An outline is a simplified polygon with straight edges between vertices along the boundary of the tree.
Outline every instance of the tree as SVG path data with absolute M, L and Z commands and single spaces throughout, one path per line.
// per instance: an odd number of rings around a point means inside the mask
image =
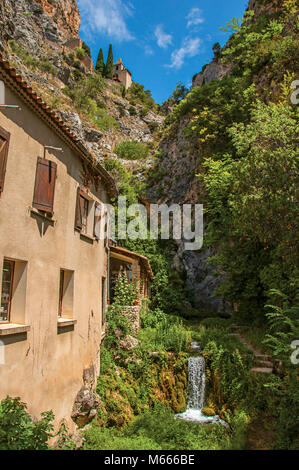
M 113 77 L 113 55 L 112 46 L 110 43 L 109 48 L 109 49 L 107 61 L 106 63 L 104 77 L 112 79 Z
M 220 42 L 216 42 L 213 46 L 212 49 L 214 53 L 214 57 L 217 61 L 220 57 L 221 53 L 221 47 L 219 43 Z
M 104 57 L 102 48 L 101 48 L 98 55 L 95 69 L 96 69 L 97 73 L 98 71 L 103 77 L 104 73 Z

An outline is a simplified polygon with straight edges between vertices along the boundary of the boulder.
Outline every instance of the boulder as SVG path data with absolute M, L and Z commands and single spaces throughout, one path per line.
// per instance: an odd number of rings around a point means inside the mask
M 97 409 L 99 405 L 99 396 L 95 393 L 91 391 L 87 386 L 83 386 L 78 393 L 73 407 L 72 414 L 72 418 L 79 427 L 84 426 L 92 420 L 97 413 Z
M 130 335 L 126 335 L 125 338 L 120 341 L 119 346 L 122 349 L 128 351 L 132 350 L 138 346 L 139 342 L 139 340 Z

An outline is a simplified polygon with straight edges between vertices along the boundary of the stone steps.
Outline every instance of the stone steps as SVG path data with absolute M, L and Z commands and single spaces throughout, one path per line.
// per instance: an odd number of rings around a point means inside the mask
M 242 336 L 241 332 L 243 327 L 236 325 L 231 325 L 231 329 L 235 332 L 229 333 L 229 336 L 235 337 L 245 346 L 253 353 L 253 357 L 255 366 L 249 371 L 255 373 L 261 373 L 268 374 L 273 372 L 274 365 L 271 361 L 271 356 L 261 353 L 256 349 Z
M 273 368 L 263 367 L 255 367 L 251 369 L 250 372 L 255 373 L 261 373 L 268 374 L 273 372 Z

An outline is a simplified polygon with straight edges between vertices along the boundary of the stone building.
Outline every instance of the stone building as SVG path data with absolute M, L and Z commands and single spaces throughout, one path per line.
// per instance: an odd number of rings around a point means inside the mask
M 127 69 L 125 67 L 123 63 L 121 58 L 119 58 L 115 65 L 114 63 L 113 75 L 113 79 L 119 81 L 127 90 L 132 85 L 132 81 L 131 72 Z
M 65 53 L 70 53 L 75 52 L 77 48 L 82 50 L 82 40 L 79 38 L 72 38 L 65 42 L 65 43 L 63 48 Z M 91 57 L 87 54 L 85 53 L 84 57 L 79 59 L 89 73 L 93 71 L 93 63 Z
M 147 309 L 147 302 L 146 302 L 150 295 L 150 283 L 154 277 L 148 258 L 144 256 L 121 247 L 116 246 L 110 241 L 110 274 L 109 279 L 110 283 L 109 288 L 109 301 L 113 306 L 114 298 L 114 287 L 117 277 L 121 274 L 126 274 L 130 282 L 134 282 L 137 286 L 138 291 L 136 304 L 128 306 L 123 308 L 123 313 L 131 321 L 133 328 L 133 332 L 137 333 L 140 327 L 140 318 L 141 308 Z
M 65 417 L 71 431 L 75 426 L 70 417 L 79 420 L 83 417 L 87 421 L 93 416 L 98 399 L 93 392 L 99 370 L 99 349 L 104 328 L 104 320 L 107 303 L 109 251 L 108 240 L 99 238 L 99 224 L 104 223 L 98 215 L 106 203 L 118 195 L 114 181 L 106 171 L 87 151 L 67 126 L 33 91 L 10 64 L 0 56 L 0 89 L 3 101 L 0 107 L 0 271 L 1 293 L 0 320 L 0 400 L 7 396 L 18 397 L 28 405 L 29 411 L 33 417 L 38 417 L 41 411 L 53 409 L 56 427 Z

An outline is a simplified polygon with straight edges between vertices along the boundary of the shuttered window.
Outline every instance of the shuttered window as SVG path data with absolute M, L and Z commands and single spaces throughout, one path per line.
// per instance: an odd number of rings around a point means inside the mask
M 4 184 L 6 169 L 7 158 L 8 152 L 9 142 L 10 138 L 10 134 L 7 132 L 1 127 L 0 128 L 0 196 L 4 188 Z
M 48 213 L 53 214 L 54 197 L 57 171 L 57 166 L 55 162 L 42 158 L 38 158 L 36 172 L 35 188 L 34 190 L 33 207 L 44 212 Z
M 76 213 L 75 224 L 75 228 L 87 234 L 88 230 L 88 224 L 89 206 L 89 202 L 87 198 L 85 197 L 83 192 L 82 192 L 79 187 L 77 191 Z

